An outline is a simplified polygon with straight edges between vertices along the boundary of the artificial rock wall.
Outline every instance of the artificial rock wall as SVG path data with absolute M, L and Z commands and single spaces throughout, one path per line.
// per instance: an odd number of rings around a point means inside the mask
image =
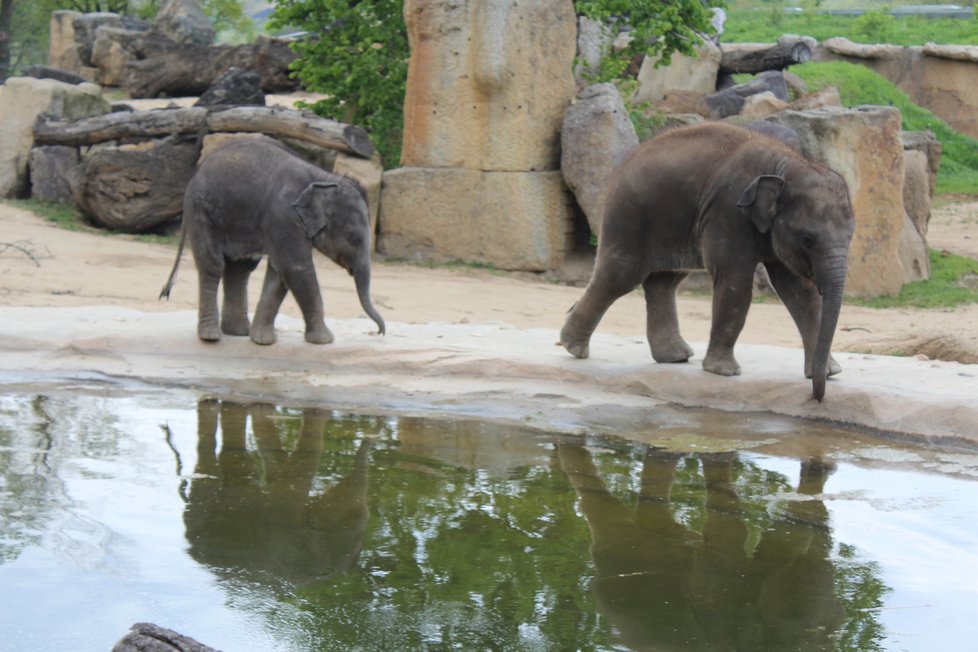
M 510 269 L 541 271 L 559 268 L 570 247 L 574 218 L 573 200 L 560 174 L 560 133 L 564 110 L 576 92 L 572 71 L 576 48 L 577 24 L 572 0 L 470 2 L 463 0 L 404 0 L 404 13 L 411 50 L 404 111 L 403 167 L 385 172 L 382 186 L 379 249 L 389 257 L 437 262 L 464 260 Z

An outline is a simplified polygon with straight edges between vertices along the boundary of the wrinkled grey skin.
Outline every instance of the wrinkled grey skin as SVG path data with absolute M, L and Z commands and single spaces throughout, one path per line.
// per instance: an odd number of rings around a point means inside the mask
M 325 172 L 272 143 L 259 141 L 232 143 L 211 154 L 195 173 L 185 192 L 181 242 L 174 268 L 160 298 L 169 295 L 180 259 L 184 236 L 189 238 L 199 276 L 198 336 L 204 341 L 217 341 L 223 334 L 249 336 L 259 345 L 275 342 L 274 320 L 287 291 L 293 292 L 305 320 L 305 341 L 317 344 L 331 343 L 334 338 L 324 322 L 323 304 L 312 257 L 313 246 L 353 275 L 362 308 L 384 334 L 386 325 L 370 300 L 371 234 L 367 204 L 362 190 L 353 180 Z M 248 320 L 247 279 L 266 253 L 270 259 L 253 322 Z M 225 287 L 222 311 L 218 312 L 217 291 L 222 279 Z
M 694 352 L 679 334 L 675 290 L 691 270 L 706 269 L 714 281 L 711 335 L 703 366 L 704 370 L 727 376 L 741 373 L 732 349 L 743 327 L 751 301 L 754 270 L 758 262 L 765 265 L 773 285 L 801 332 L 805 353 L 805 372 L 812 380 L 815 399 L 823 400 L 826 377 L 842 370 L 829 353 L 841 306 L 854 223 L 847 185 L 839 174 L 807 160 L 781 143 L 740 127 L 717 122 L 671 130 L 643 144 L 616 172 L 609 187 L 593 276 L 580 301 L 571 309 L 561 333 L 561 343 L 572 354 L 583 359 L 589 355 L 589 339 L 607 308 L 617 299 L 642 284 L 647 302 L 647 339 L 656 362 L 685 362 Z

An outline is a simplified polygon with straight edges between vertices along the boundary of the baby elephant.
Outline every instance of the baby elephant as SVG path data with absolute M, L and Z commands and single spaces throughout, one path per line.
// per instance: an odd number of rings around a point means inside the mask
M 842 371 L 829 353 L 842 302 L 854 222 L 847 185 L 839 174 L 806 159 L 774 139 L 725 123 L 710 123 L 671 130 L 641 145 L 616 171 L 609 185 L 593 276 L 580 301 L 571 309 L 561 333 L 561 343 L 571 354 L 584 359 L 589 354 L 589 338 L 611 303 L 642 284 L 647 304 L 647 336 L 653 358 L 659 362 L 684 362 L 694 353 L 679 333 L 676 304 L 676 288 L 691 270 L 706 269 L 713 279 L 712 332 L 702 368 L 724 376 L 741 373 L 732 349 L 744 325 L 751 301 L 755 265 L 763 263 L 777 292 L 800 331 L 804 346 L 806 375 L 812 379 L 814 398 L 823 400 L 826 377 Z
M 288 290 L 294 295 L 305 319 L 305 340 L 320 345 L 334 340 L 324 321 L 323 305 L 312 256 L 313 246 L 353 275 L 361 307 L 384 334 L 386 325 L 370 300 L 371 232 L 365 193 L 354 180 L 323 171 L 270 141 L 234 142 L 214 152 L 200 166 L 189 183 L 184 195 L 182 235 L 174 267 L 160 297 L 169 297 L 181 257 L 185 237 L 189 237 L 199 277 L 198 337 L 206 341 L 217 341 L 223 334 L 248 336 L 259 345 L 275 342 L 274 320 Z M 262 292 L 251 324 L 248 319 L 247 290 L 248 277 L 266 253 L 269 259 Z M 217 304 L 217 287 L 223 279 L 224 295 L 220 319 Z

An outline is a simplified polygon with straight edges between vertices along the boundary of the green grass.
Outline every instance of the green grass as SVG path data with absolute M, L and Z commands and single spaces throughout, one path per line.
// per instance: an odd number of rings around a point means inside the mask
M 888 43 L 898 45 L 922 45 L 928 42 L 945 44 L 978 45 L 978 20 L 958 19 L 930 19 L 917 17 L 897 18 L 884 14 L 879 10 L 859 17 L 849 16 L 834 16 L 819 14 L 810 7 L 801 14 L 788 14 L 783 11 L 785 4 L 766 3 L 754 9 L 729 9 L 722 39 L 726 43 L 747 42 L 773 42 L 786 33 L 807 35 L 821 41 L 834 37 L 845 37 L 855 42 L 866 43 Z M 790 3 L 805 6 L 804 2 Z M 893 6 L 899 3 L 886 3 Z
M 931 266 L 931 275 L 929 279 L 905 284 L 897 295 L 893 296 L 864 299 L 849 298 L 846 303 L 875 308 L 907 307 L 931 309 L 936 308 L 948 308 L 965 304 L 978 303 L 978 260 L 932 250 L 930 254 Z
M 843 103 L 847 108 L 863 105 L 893 106 L 901 110 L 904 131 L 931 130 L 942 144 L 942 155 L 937 180 L 936 194 L 978 194 L 978 140 L 963 135 L 955 131 L 946 123 L 927 110 L 913 103 L 906 94 L 889 81 L 865 67 L 845 62 L 808 63 L 791 67 L 790 71 L 802 78 L 813 92 L 829 86 L 837 86 Z
M 132 238 L 141 242 L 175 245 L 178 236 L 148 233 L 135 235 L 125 234 L 118 232 L 94 227 L 87 223 L 78 208 L 71 204 L 52 202 L 45 202 L 32 199 L 1 199 L 1 203 L 31 212 L 59 227 L 66 230 Z

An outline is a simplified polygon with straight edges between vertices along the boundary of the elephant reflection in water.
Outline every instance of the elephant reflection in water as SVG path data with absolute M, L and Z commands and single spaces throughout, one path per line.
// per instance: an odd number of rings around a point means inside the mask
M 313 491 L 315 477 L 322 461 L 325 431 L 330 419 L 327 413 L 310 409 L 303 410 L 301 431 L 292 450 L 287 450 L 273 419 L 275 408 L 268 405 L 244 405 L 206 400 L 198 404 L 198 453 L 195 474 L 190 486 L 184 518 L 192 558 L 211 567 L 267 582 L 283 581 L 297 586 L 323 580 L 353 568 L 360 552 L 368 516 L 367 502 L 369 437 L 362 440 L 357 451 L 353 470 L 342 480 L 324 492 Z M 246 429 L 249 415 L 257 450 L 250 448 Z M 216 450 L 218 423 L 221 435 L 220 452 Z
M 742 503 L 735 490 L 731 474 L 735 453 L 701 455 L 706 485 L 706 511 L 701 534 L 677 522 L 672 509 L 671 489 L 680 455 L 649 448 L 644 460 L 638 504 L 629 506 L 611 494 L 598 475 L 589 451 L 580 445 L 558 444 L 559 465 L 575 487 L 592 535 L 592 554 L 595 570 L 592 588 L 598 607 L 620 633 L 622 643 L 633 649 L 786 650 L 830 650 L 843 618 L 843 608 L 834 591 L 834 568 L 829 557 L 832 547 L 826 507 L 816 499 L 789 501 L 785 512 L 766 528 L 753 551 L 747 549 L 749 535 Z M 832 467 L 813 460 L 803 464 L 798 493 L 811 496 L 820 494 Z

